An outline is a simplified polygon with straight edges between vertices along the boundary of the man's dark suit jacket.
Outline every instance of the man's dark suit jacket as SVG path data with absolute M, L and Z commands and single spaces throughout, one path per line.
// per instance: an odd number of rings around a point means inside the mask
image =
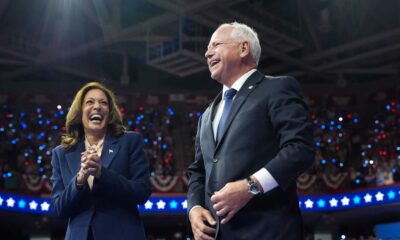
M 96 179 L 91 192 L 86 182 L 82 191 L 78 191 L 76 187 L 76 175 L 80 168 L 81 160 L 81 153 L 85 151 L 84 141 L 81 139 L 72 149 L 66 150 L 59 146 L 53 150 L 52 161 L 53 173 L 51 180 L 53 186 L 52 195 L 52 209 L 55 214 L 64 218 L 68 218 L 68 227 L 65 239 L 87 239 L 88 231 L 91 226 L 94 239 L 104 240 L 115 239 L 145 239 L 144 229 L 136 204 L 142 204 L 146 202 L 151 193 L 151 187 L 149 179 L 148 160 L 144 153 L 142 138 L 136 133 L 128 132 L 118 137 L 113 137 L 107 134 L 105 139 L 100 161 L 102 165 L 102 173 L 100 178 Z
M 221 99 L 221 92 L 205 111 L 199 121 L 195 147 L 195 160 L 189 167 L 190 178 L 188 196 L 188 209 L 196 205 L 200 205 L 209 210 L 218 223 L 217 230 L 218 239 L 245 239 L 249 240 L 260 239 L 286 240 L 303 238 L 302 222 L 296 190 L 296 178 L 313 163 L 314 156 L 308 110 L 302 98 L 300 86 L 295 79 L 288 77 L 266 77 L 256 70 L 246 81 L 235 97 L 223 131 L 221 141 L 216 145 L 212 125 L 217 105 Z M 266 168 L 278 183 L 278 187 L 264 194 L 257 195 L 226 224 L 219 224 L 219 219 L 214 210 L 210 198 L 214 192 L 223 188 L 226 183 L 243 179 L 253 174 L 262 168 Z

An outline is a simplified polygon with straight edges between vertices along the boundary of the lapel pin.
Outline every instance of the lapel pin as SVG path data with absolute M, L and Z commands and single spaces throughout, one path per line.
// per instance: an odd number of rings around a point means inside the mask
M 109 154 L 113 153 L 113 150 L 111 149 L 109 149 Z
M 253 87 L 255 86 L 251 85 L 247 88 L 251 90 L 252 88 L 253 90 Z

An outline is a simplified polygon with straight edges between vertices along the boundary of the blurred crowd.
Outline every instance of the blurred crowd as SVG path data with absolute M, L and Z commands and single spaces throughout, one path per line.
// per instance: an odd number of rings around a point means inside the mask
M 360 113 L 355 111 L 350 111 L 345 107 L 338 107 L 332 104 L 310 106 L 310 118 L 313 127 L 313 141 L 315 152 L 315 164 L 298 179 L 298 187 L 300 192 L 332 192 L 365 187 L 373 187 L 392 184 L 400 182 L 400 101 L 392 101 L 385 104 L 380 103 L 378 108 L 374 111 Z M 194 135 L 200 113 L 196 111 L 189 111 L 188 116 L 188 124 L 192 129 Z
M 400 182 L 400 101 L 391 101 L 381 105 L 377 110 L 369 112 L 358 112 L 349 110 L 343 107 L 339 108 L 333 104 L 326 106 L 321 106 L 310 104 L 310 119 L 313 124 L 313 141 L 316 153 L 314 165 L 298 179 L 299 190 L 305 192 L 332 192 L 364 187 L 388 185 Z M 26 192 L 37 194 L 48 193 L 51 189 L 48 179 L 51 175 L 51 150 L 59 144 L 60 136 L 63 132 L 65 120 L 69 105 L 67 100 L 57 104 L 53 101 L 37 104 L 28 104 L 21 106 L 4 102 L 1 106 L 0 123 L 0 189 L 5 191 Z M 192 161 L 194 153 L 193 149 L 198 120 L 205 106 L 196 107 L 189 105 L 185 108 L 180 107 L 178 111 L 167 102 L 160 104 L 150 104 L 145 101 L 133 104 L 127 104 L 126 102 L 120 105 L 125 124 L 128 130 L 136 131 L 142 133 L 146 153 L 149 159 L 152 177 L 159 179 L 159 183 L 168 184 L 167 178 L 175 175 L 184 175 L 185 167 Z M 170 184 L 176 184 L 176 180 L 171 179 Z M 186 152 L 178 155 L 177 150 Z M 187 129 L 184 131 L 177 131 L 177 129 Z M 183 184 L 187 179 L 183 176 Z
M 60 137 L 64 130 L 65 119 L 68 108 L 66 103 L 57 105 L 49 104 L 44 104 L 39 107 L 27 106 L 22 108 L 4 104 L 1 107 L 0 122 L 0 189 L 10 191 L 20 192 L 18 191 L 40 194 L 50 193 L 51 187 L 48 180 L 51 175 L 51 159 L 52 149 L 60 143 Z M 124 123 L 128 130 L 139 132 L 142 134 L 145 147 L 145 151 L 149 159 L 151 174 L 160 176 L 175 175 L 175 163 L 173 134 L 174 124 L 174 111 L 169 107 L 157 107 L 143 106 L 139 106 L 127 108 L 121 107 L 121 111 L 124 116 Z

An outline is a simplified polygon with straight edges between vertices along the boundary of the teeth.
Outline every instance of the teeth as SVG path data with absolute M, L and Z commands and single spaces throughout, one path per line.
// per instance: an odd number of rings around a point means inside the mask
M 101 121 L 103 118 L 100 114 L 94 114 L 90 116 L 90 120 L 97 120 Z

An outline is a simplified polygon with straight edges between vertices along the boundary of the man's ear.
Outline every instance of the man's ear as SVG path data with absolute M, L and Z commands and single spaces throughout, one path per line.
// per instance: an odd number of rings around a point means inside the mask
M 250 54 L 250 45 L 248 41 L 243 41 L 242 43 L 241 41 L 240 51 L 240 55 L 241 57 L 245 57 Z

